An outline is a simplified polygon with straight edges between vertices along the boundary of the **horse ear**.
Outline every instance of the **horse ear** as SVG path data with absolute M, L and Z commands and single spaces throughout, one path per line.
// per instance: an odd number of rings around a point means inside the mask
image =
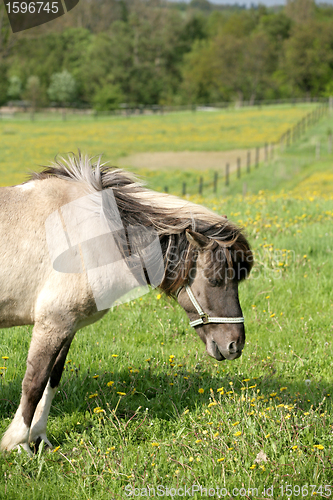
M 223 218 L 227 219 L 228 218 L 226 214 L 222 215 Z
M 199 249 L 202 249 L 208 245 L 208 244 L 211 240 L 207 237 L 201 234 L 190 229 L 186 229 L 186 237 L 190 244 Z

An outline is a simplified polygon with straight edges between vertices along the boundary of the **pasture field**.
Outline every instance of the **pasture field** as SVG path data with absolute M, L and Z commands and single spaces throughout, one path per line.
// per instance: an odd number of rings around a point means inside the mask
M 32 122 L 16 119 L 0 121 L 0 185 L 8 185 L 25 181 L 27 170 L 35 170 L 41 165 L 47 164 L 59 153 L 81 150 L 91 155 L 104 154 L 106 159 L 116 162 L 121 157 L 140 152 L 181 151 L 217 151 L 262 146 L 266 142 L 275 141 L 288 129 L 314 108 L 315 104 L 297 104 L 297 106 L 284 105 L 271 107 L 238 109 L 207 112 L 191 112 L 173 113 L 162 115 L 121 117 L 87 118 L 70 118 L 65 122 L 59 121 L 56 116 L 50 119 Z
M 242 357 L 232 362 L 219 363 L 205 355 L 204 348 L 180 306 L 155 290 L 141 298 L 117 308 L 98 323 L 78 332 L 72 344 L 62 381 L 52 407 L 48 427 L 49 437 L 55 447 L 52 452 L 39 451 L 33 458 L 14 452 L 0 456 L 0 499 L 116 499 L 158 497 L 180 498 L 186 486 L 190 492 L 185 498 L 261 498 L 331 498 L 333 493 L 326 485 L 333 485 L 333 449 L 332 382 L 333 364 L 332 333 L 333 294 L 332 289 L 333 261 L 333 175 L 328 155 L 314 162 L 313 138 L 325 140 L 333 119 L 324 119 L 298 144 L 278 157 L 273 165 L 262 166 L 247 176 L 248 195 L 239 195 L 243 180 L 231 183 L 230 192 L 215 196 L 210 192 L 203 198 L 192 198 L 228 216 L 246 229 L 254 251 L 256 262 L 251 278 L 240 285 L 240 299 L 246 322 L 247 341 Z M 0 433 L 5 430 L 17 406 L 31 331 L 30 327 L 1 330 L 0 351 L 1 416 Z M 154 186 L 153 176 L 148 182 Z

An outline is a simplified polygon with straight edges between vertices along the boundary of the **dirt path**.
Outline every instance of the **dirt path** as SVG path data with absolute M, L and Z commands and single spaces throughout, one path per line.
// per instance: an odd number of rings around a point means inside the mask
M 196 169 L 200 170 L 217 169 L 225 168 L 227 162 L 230 166 L 230 172 L 236 170 L 237 166 L 237 158 L 241 158 L 241 169 L 246 168 L 248 151 L 250 152 L 251 166 L 255 164 L 256 149 L 254 148 L 247 150 L 234 150 L 218 152 L 192 152 L 188 151 L 178 152 L 161 152 L 139 153 L 118 159 L 117 164 L 124 167 L 145 168 L 155 170 L 171 168 L 180 169 Z M 260 148 L 259 161 L 263 161 L 265 156 L 264 148 Z

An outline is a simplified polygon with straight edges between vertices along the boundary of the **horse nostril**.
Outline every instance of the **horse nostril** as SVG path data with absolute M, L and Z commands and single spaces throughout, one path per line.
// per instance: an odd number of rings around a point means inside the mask
M 235 342 L 231 342 L 227 347 L 228 352 L 231 354 L 235 354 L 237 351 L 237 343 Z

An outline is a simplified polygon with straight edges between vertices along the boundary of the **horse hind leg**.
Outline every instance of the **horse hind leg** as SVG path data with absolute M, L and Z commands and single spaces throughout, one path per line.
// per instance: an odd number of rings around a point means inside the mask
M 55 326 L 49 326 L 47 329 L 41 325 L 35 324 L 27 360 L 27 369 L 22 384 L 22 394 L 19 406 L 12 422 L 2 438 L 0 448 L 9 451 L 19 446 L 31 453 L 29 445 L 29 437 L 31 424 L 38 404 L 42 397 L 50 376 L 53 367 L 59 353 L 71 334 L 67 332 L 67 336 L 64 331 Z M 50 398 L 51 394 L 46 394 L 45 401 L 50 406 Z
M 56 393 L 63 371 L 63 369 L 68 351 L 71 345 L 72 337 L 63 345 L 53 366 L 50 377 L 48 381 L 42 397 L 39 402 L 35 411 L 31 425 L 29 436 L 29 443 L 34 442 L 35 444 L 35 450 L 36 452 L 42 440 L 47 446 L 52 449 L 52 445 L 48 439 L 46 433 L 47 423 L 52 401 Z

